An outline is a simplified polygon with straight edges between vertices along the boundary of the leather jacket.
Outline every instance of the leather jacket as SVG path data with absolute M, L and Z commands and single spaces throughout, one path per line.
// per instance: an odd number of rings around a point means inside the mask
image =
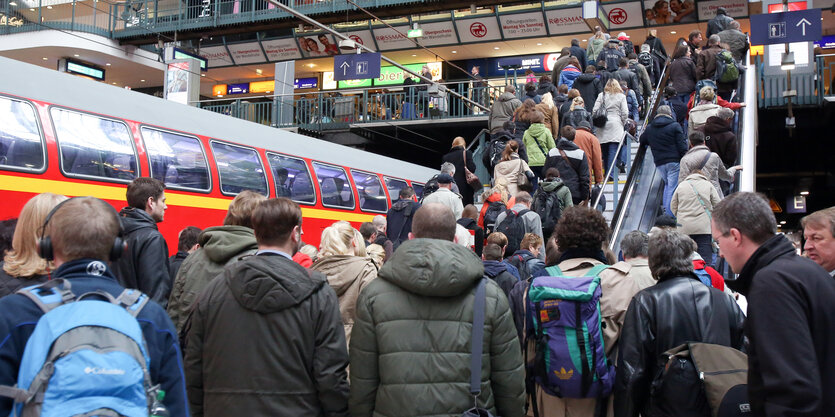
M 723 292 L 706 286 L 693 275 L 661 278 L 657 284 L 643 290 L 634 296 L 627 311 L 620 339 L 614 405 L 616 417 L 645 415 L 652 416 L 659 414 L 653 410 L 650 386 L 659 373 L 658 360 L 660 354 L 683 343 L 693 341 L 717 344 L 743 350 L 744 339 L 743 328 L 745 317 L 733 298 Z

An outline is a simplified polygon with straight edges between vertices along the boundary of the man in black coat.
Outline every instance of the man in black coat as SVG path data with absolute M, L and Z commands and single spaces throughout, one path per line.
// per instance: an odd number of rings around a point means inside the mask
M 706 35 L 708 38 L 712 35 L 717 34 L 729 28 L 729 24 L 734 19 L 728 16 L 725 7 L 719 7 L 716 12 L 716 16 L 708 22 Z
M 769 204 L 763 196 L 747 192 L 738 192 L 727 197 L 716 206 L 712 215 L 712 237 L 719 244 L 720 254 L 738 275 L 737 280 L 727 281 L 729 287 L 747 297 L 748 306 L 745 333 L 749 341 L 748 352 L 749 365 L 748 390 L 752 416 L 817 416 L 830 415 L 835 409 L 835 288 L 835 280 L 815 262 L 797 255 L 794 245 L 783 235 L 777 233 L 776 220 Z
M 170 257 L 169 258 L 169 275 L 173 281 L 176 277 L 181 265 L 188 255 L 199 248 L 198 238 L 201 232 L 201 229 L 194 226 L 188 226 L 181 230 L 178 237 L 178 252 Z
M 620 81 L 626 82 L 629 89 L 634 91 L 637 97 L 638 103 L 643 103 L 642 86 L 638 76 L 636 73 L 629 69 L 629 62 L 627 58 L 620 58 L 618 63 L 619 67 L 617 71 L 614 72 L 613 76 Z
M 167 244 L 157 227 L 157 223 L 162 222 L 167 208 L 165 202 L 164 183 L 154 178 L 142 177 L 134 180 L 128 185 L 126 195 L 128 206 L 122 209 L 119 214 L 124 232 L 124 239 L 128 245 L 128 252 L 111 266 L 120 284 L 125 288 L 138 289 L 165 308 L 167 304 L 172 282 L 170 275 Z
M 704 126 L 706 144 L 711 151 L 718 154 L 726 168 L 735 165 L 738 155 L 738 142 L 735 134 L 731 126 L 734 115 L 733 111 L 724 107 L 719 109 L 717 116 L 712 116 L 708 118 Z
M 585 71 L 587 63 L 587 57 L 586 50 L 580 46 L 580 41 L 575 38 L 571 40 L 570 55 L 575 57 L 579 60 L 581 67 L 581 71 Z
M 590 65 L 586 68 L 584 73 L 582 74 L 574 81 L 573 88 L 578 90 L 583 99 L 586 110 L 590 113 L 592 112 L 594 104 L 599 94 L 604 90 L 600 80 L 594 73 L 595 67 Z
M 667 214 L 673 215 L 670 206 L 671 199 L 677 185 L 681 158 L 686 154 L 688 147 L 685 141 L 683 129 L 672 117 L 670 106 L 659 106 L 655 117 L 649 124 L 641 135 L 640 140 L 641 145 L 648 145 L 651 149 L 656 169 L 666 183 L 663 194 L 663 205 Z
M 399 193 L 399 197 L 388 211 L 386 218 L 387 223 L 386 228 L 386 235 L 392 242 L 394 250 L 402 243 L 410 239 L 408 236 L 411 231 L 412 220 L 414 214 L 422 205 L 414 200 L 415 193 L 412 187 L 403 187 Z

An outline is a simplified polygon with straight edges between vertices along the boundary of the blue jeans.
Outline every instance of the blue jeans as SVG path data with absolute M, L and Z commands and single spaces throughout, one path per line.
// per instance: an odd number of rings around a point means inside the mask
M 657 171 L 662 177 L 665 183 L 665 187 L 663 193 L 663 206 L 666 214 L 673 216 L 670 206 L 672 197 L 677 185 L 680 168 L 679 162 L 671 162 L 657 167 Z
M 603 162 L 604 176 L 604 182 L 608 179 L 609 170 L 612 163 L 617 156 L 616 154 L 617 152 L 618 142 L 602 143 L 601 146 L 601 150 Z

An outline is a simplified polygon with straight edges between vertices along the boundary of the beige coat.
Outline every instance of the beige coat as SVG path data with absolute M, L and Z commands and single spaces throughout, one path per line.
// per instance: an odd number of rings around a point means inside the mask
M 560 135 L 559 130 L 559 123 L 558 110 L 555 106 L 544 103 L 540 103 L 535 105 L 535 109 L 543 113 L 545 118 L 543 123 L 551 132 L 553 137 L 557 139 Z
M 736 166 L 726 170 L 719 154 L 712 153 L 704 166 L 701 170 L 714 187 L 719 195 L 720 199 L 723 197 L 719 180 L 732 181 L 737 170 Z M 703 145 L 690 148 L 680 162 L 680 168 L 678 180 L 679 185 L 691 174 L 695 173 L 700 167 L 705 158 L 710 151 L 708 147 Z
M 701 234 L 711 234 L 711 228 L 710 217 L 707 212 L 712 212 L 715 206 L 721 200 L 715 188 L 704 175 L 694 173 L 690 175 L 676 188 L 671 201 L 671 209 L 681 227 L 679 229 L 682 233 L 690 235 Z
M 507 179 L 507 187 L 509 195 L 514 196 L 519 191 L 517 183 L 518 174 L 531 171 L 527 163 L 523 160 L 518 158 L 518 154 L 514 153 L 511 160 L 499 162 L 494 169 L 494 179 L 503 178 Z
M 351 333 L 356 316 L 356 308 L 357 300 L 361 290 L 377 276 L 377 268 L 370 258 L 347 255 L 333 255 L 318 259 L 311 267 L 312 270 L 321 272 L 327 276 L 328 283 L 336 293 L 347 342 L 350 344 Z
M 616 361 L 617 343 L 625 317 L 626 311 L 633 296 L 640 290 L 633 280 L 628 278 L 628 272 L 631 266 L 624 262 L 618 262 L 600 274 L 602 295 L 600 301 L 600 306 L 602 315 L 601 319 L 604 326 L 603 335 L 605 350 L 608 357 Z M 537 399 L 541 417 L 584 416 L 592 416 L 594 412 L 596 399 L 574 399 L 554 397 L 544 393 L 541 388 L 537 387 Z M 575 258 L 566 260 L 558 264 L 564 275 L 574 277 L 583 275 L 594 266 L 602 264 L 598 260 L 587 258 Z M 533 356 L 533 345 L 531 340 L 528 355 L 530 361 Z M 612 405 L 610 400 L 607 415 L 613 416 Z M 532 415 L 532 407 L 529 407 L 528 416 Z
M 652 276 L 651 271 L 648 265 L 648 258 L 634 258 L 627 261 L 626 262 L 632 266 L 628 272 L 628 276 L 634 281 L 640 290 L 642 290 L 656 284 L 657 280 Z

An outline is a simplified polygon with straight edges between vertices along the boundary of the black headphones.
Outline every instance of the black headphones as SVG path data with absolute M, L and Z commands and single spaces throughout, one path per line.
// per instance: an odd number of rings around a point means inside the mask
M 127 249 L 127 242 L 122 239 L 124 232 L 118 213 L 113 206 L 101 200 L 94 197 L 72 197 L 56 205 L 47 215 L 41 228 L 39 236 L 37 250 L 40 257 L 49 261 L 54 260 L 54 250 L 50 236 L 45 236 L 45 231 L 51 219 L 54 215 L 63 205 L 72 200 L 78 198 L 93 198 L 100 201 L 110 209 L 116 219 L 118 226 L 118 232 L 109 253 L 109 261 L 117 260 Z

